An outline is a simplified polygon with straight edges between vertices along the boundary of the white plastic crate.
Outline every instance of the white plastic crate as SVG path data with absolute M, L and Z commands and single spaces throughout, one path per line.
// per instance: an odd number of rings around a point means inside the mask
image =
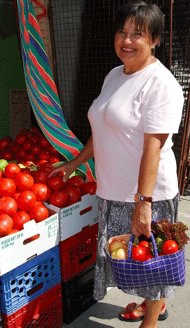
M 36 223 L 34 219 L 24 224 L 24 229 L 23 229 L 16 233 L 0 238 L 0 276 L 6 273 L 29 260 L 34 257 L 41 254 L 46 251 L 55 246 L 59 243 L 59 220 L 58 213 L 56 213 L 51 216 L 45 220 L 38 223 Z
M 98 201 L 96 195 L 92 195 L 88 194 L 83 196 L 80 202 L 75 203 L 70 206 L 61 209 L 52 205 L 50 205 L 46 204 L 47 207 L 56 212 L 58 212 L 59 216 L 60 232 L 60 241 L 66 240 L 68 238 L 78 233 L 86 226 L 91 225 L 89 226 L 96 224 L 98 221 Z

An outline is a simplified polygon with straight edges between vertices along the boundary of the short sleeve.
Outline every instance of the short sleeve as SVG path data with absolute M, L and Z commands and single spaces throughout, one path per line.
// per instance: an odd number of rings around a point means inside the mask
M 144 133 L 178 133 L 179 126 L 181 121 L 183 107 L 184 101 L 183 92 L 181 87 L 173 76 L 169 81 L 162 81 L 155 79 L 149 88 L 149 91 L 146 90 L 146 96 L 143 103 L 143 111 L 142 115 L 143 121 L 143 127 Z

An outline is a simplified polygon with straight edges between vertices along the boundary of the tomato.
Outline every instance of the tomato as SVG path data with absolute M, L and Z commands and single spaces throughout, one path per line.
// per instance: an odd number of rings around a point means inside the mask
M 82 186 L 83 195 L 84 194 L 88 194 L 92 195 L 96 193 L 96 182 L 94 181 L 89 181 L 85 182 Z
M 14 198 L 13 198 L 9 196 L 5 196 L 0 198 L 0 214 L 3 213 L 7 214 L 11 216 L 12 214 L 16 213 L 17 209 L 17 204 Z
M 49 189 L 46 184 L 42 183 L 34 183 L 33 187 L 32 187 L 31 191 L 35 194 L 38 201 L 46 201 L 49 197 Z
M 50 152 L 47 150 L 41 150 L 39 154 L 39 159 L 43 160 L 47 160 L 48 161 L 50 156 Z
M 36 155 L 37 154 L 39 154 L 41 148 L 40 147 L 37 143 L 35 146 L 34 144 L 31 148 L 31 152 Z
M 4 213 L 3 213 L 1 214 L 0 215 L 0 237 L 8 235 L 11 230 L 13 226 L 13 221 L 12 217 Z
M 63 180 L 63 178 L 59 175 L 56 175 L 49 177 L 47 183 L 51 190 L 56 191 L 61 190 L 66 184 Z
M 40 172 L 41 170 L 45 172 L 49 175 L 49 174 L 53 169 L 52 163 L 51 165 L 48 161 L 44 160 L 40 160 L 38 166 L 39 164 L 40 169 L 39 167 Z
M 9 178 L 1 178 L 0 183 L 0 196 L 10 196 L 16 192 L 16 185 L 13 179 Z
M 14 159 L 13 156 L 13 155 L 12 151 L 8 150 L 3 150 L 5 151 L 1 152 L 1 158 L 2 156 L 5 160 L 9 161 Z
M 137 246 L 133 246 L 132 249 L 132 259 L 136 261 L 145 261 L 146 259 L 147 254 L 146 253 L 146 248 L 142 246 L 136 245 Z
M 20 133 L 22 134 L 19 134 L 16 136 L 15 143 L 22 146 L 26 141 L 27 143 L 26 136 L 27 135 Z
M 12 138 L 9 136 L 7 136 L 1 139 L 0 140 L 0 151 L 4 150 L 8 148 L 10 147 L 8 146 L 10 146 L 12 142 Z
M 30 215 L 25 211 L 18 211 L 12 216 L 13 222 L 13 229 L 20 230 L 22 230 L 25 223 L 30 221 Z
M 32 152 L 31 146 L 31 142 L 27 140 L 26 141 L 22 146 L 25 151 L 30 151 L 31 150 Z
M 44 148 L 47 147 L 49 147 L 49 141 L 42 135 L 40 138 L 40 146 Z
M 179 248 L 178 249 L 178 245 L 176 241 L 172 240 L 167 240 L 163 243 L 161 251 L 164 255 L 171 254 L 177 252 Z
M 73 185 L 80 188 L 81 187 L 85 184 L 83 183 L 85 183 L 83 178 L 81 178 L 83 177 L 79 175 L 77 176 L 73 176 L 68 179 L 68 185 Z
M 34 182 L 34 178 L 32 176 L 29 171 L 23 171 L 23 170 L 17 174 L 15 178 L 15 182 L 18 188 L 18 189 L 23 190 L 30 190 L 33 186 Z
M 48 149 L 52 155 L 60 155 L 58 151 L 50 144 L 49 143 Z
M 155 257 L 150 253 L 146 255 L 146 257 L 145 261 L 151 260 L 151 259 Z
M 68 206 L 69 202 L 69 197 L 68 193 L 66 189 L 62 189 L 62 190 L 56 192 L 52 192 L 52 193 L 49 199 L 50 204 L 54 205 L 55 206 L 60 208 L 64 208 L 64 207 Z
M 32 207 L 32 208 L 29 213 L 30 214 L 30 218 L 35 220 L 36 222 L 40 222 L 48 218 L 49 216 L 49 211 L 45 205 L 38 203 L 36 204 Z
M 49 163 L 53 164 L 56 163 L 60 162 L 62 158 L 61 156 L 57 155 L 50 155 L 49 159 Z
M 36 183 L 44 183 L 46 184 L 48 180 L 48 175 L 45 171 L 39 170 L 37 171 L 35 171 L 31 172 L 32 175 L 34 179 L 35 184 Z
M 69 185 L 66 187 L 69 197 L 69 205 L 73 204 L 74 203 L 79 202 L 81 199 L 82 194 L 80 188 L 75 186 Z
M 20 168 L 18 164 L 14 163 L 9 163 L 6 167 L 4 172 L 5 172 L 6 177 L 10 178 L 14 178 L 20 171 Z
M 24 211 L 27 211 L 31 209 L 35 204 L 37 200 L 35 193 L 30 190 L 25 190 L 27 191 L 22 191 L 18 197 L 17 202 L 18 208 Z
M 143 240 L 141 241 L 140 241 L 138 245 L 144 247 L 145 247 L 146 251 L 146 254 L 149 259 L 151 256 L 151 245 L 147 240 Z

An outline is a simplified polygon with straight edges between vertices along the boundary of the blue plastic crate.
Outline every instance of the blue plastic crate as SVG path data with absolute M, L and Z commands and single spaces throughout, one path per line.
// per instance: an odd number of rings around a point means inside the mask
M 47 291 L 48 290 L 61 282 L 60 267 L 59 246 L 57 245 L 49 250 L 21 265 L 5 274 L 0 277 L 0 311 L 5 314 L 11 314 L 30 302 Z

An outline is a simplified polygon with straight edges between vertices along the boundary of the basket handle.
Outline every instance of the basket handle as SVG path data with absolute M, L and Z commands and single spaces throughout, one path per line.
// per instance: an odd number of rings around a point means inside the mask
M 130 239 L 128 245 L 128 259 L 131 259 L 132 251 L 132 245 L 134 241 L 135 237 L 135 235 L 133 234 L 131 234 Z M 150 236 L 153 247 L 154 254 L 155 258 L 158 258 L 159 257 L 156 243 L 155 238 L 152 232 L 151 235 L 152 236 Z

